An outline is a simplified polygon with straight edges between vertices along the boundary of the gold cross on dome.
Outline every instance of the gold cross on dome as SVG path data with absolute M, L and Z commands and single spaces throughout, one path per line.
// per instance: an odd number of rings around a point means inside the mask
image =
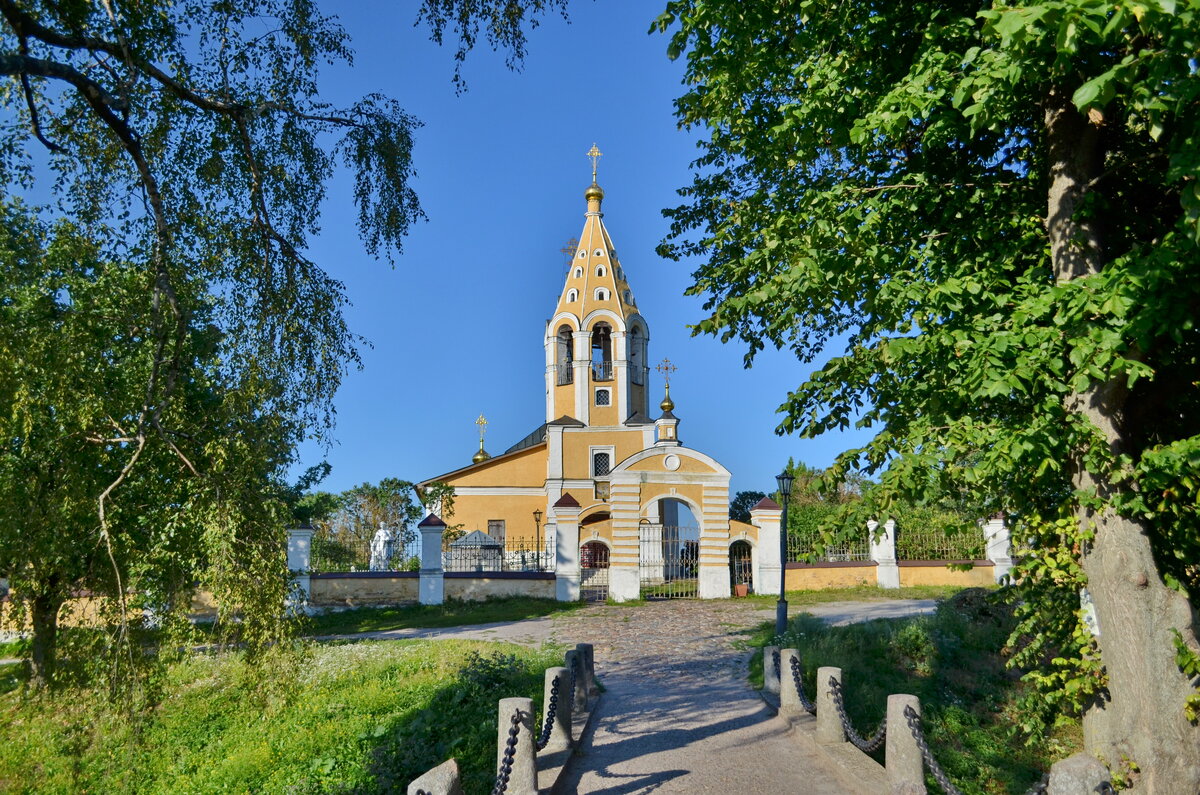
M 488 422 L 482 413 L 481 413 L 479 417 L 474 423 L 479 427 L 480 443 L 483 443 L 485 432 Z
M 602 155 L 595 142 L 586 155 L 592 160 L 592 169 L 593 183 L 596 183 L 598 160 Z
M 669 386 L 670 375 L 678 369 L 668 358 L 665 358 L 657 365 L 656 370 L 662 374 L 664 378 L 664 382 Z

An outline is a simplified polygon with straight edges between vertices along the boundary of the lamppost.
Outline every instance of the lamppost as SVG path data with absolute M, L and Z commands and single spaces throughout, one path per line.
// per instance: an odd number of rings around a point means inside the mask
M 785 470 L 776 477 L 779 492 L 783 502 L 779 541 L 780 549 L 779 553 L 780 567 L 780 593 L 777 605 L 776 628 L 776 635 L 782 637 L 787 627 L 787 603 L 785 595 L 788 527 L 788 505 L 794 479 L 792 474 Z
M 544 551 L 541 544 L 540 522 L 544 513 L 539 509 L 533 511 L 533 516 L 535 520 L 537 547 L 537 570 L 542 572 L 543 568 L 542 556 Z

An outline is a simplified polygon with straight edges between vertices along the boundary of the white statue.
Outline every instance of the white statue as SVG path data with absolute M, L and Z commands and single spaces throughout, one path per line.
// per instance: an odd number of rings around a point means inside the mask
M 378 530 L 372 539 L 369 569 L 373 571 L 386 571 L 390 569 L 394 546 L 394 534 L 381 522 Z

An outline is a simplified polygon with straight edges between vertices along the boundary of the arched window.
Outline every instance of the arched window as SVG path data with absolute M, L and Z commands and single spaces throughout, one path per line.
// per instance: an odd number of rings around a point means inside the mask
M 609 548 L 600 541 L 590 541 L 582 545 L 580 552 L 580 563 L 582 569 L 608 569 L 610 564 Z
M 576 267 L 574 271 L 574 278 L 581 278 L 583 275 L 583 271 L 582 267 Z
M 629 366 L 632 382 L 639 385 L 644 383 L 644 376 L 643 371 L 645 338 L 639 326 L 635 325 L 631 328 L 628 340 L 628 350 Z
M 609 299 L 609 291 L 605 288 L 601 287 L 595 289 L 595 300 L 600 301 L 605 301 Z
M 567 299 L 568 302 L 574 302 L 578 300 L 578 291 L 575 289 L 568 290 Z
M 594 256 L 597 257 L 603 257 L 605 252 L 604 251 L 604 250 L 598 248 L 594 252 Z
M 612 379 L 612 351 L 611 328 L 607 323 L 597 323 L 592 330 L 592 366 L 593 380 L 600 381 L 607 381 Z
M 573 383 L 573 371 L 572 330 L 570 326 L 564 324 L 559 329 L 556 335 L 556 353 L 557 385 L 564 385 Z
M 632 296 L 630 290 L 623 290 L 623 299 L 626 304 L 632 306 L 633 302 Z
M 605 276 L 606 272 L 604 266 L 600 265 L 602 266 L 597 266 L 596 271 L 596 276 L 601 277 Z

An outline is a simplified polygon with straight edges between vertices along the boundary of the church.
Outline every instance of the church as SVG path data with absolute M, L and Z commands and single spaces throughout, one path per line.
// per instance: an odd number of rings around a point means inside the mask
M 545 422 L 497 456 L 485 452 L 481 427 L 480 447 L 468 466 L 424 480 L 417 488 L 439 481 L 454 487 L 453 515 L 445 520 L 486 543 L 537 550 L 551 569 L 558 563 L 559 599 L 576 599 L 591 586 L 603 585 L 607 596 L 621 600 L 648 594 L 713 598 L 730 595 L 731 552 L 748 561 L 757 540 L 757 527 L 728 519 L 730 472 L 710 456 L 683 445 L 669 390 L 670 363 L 666 359 L 654 369 L 665 377 L 663 400 L 651 409 L 651 326 L 638 308 L 628 272 L 603 221 L 604 192 L 595 179 L 599 149 L 592 145 L 592 182 L 584 192 L 586 208 L 582 229 L 553 314 L 545 327 Z

